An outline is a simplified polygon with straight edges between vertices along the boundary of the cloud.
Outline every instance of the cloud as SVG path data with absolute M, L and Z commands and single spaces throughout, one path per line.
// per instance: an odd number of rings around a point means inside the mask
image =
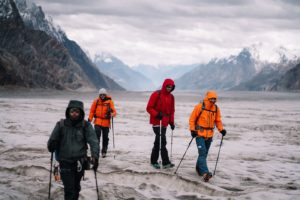
M 101 51 L 110 52 L 130 65 L 135 65 L 140 63 L 157 65 L 162 64 L 181 64 L 206 62 L 213 57 L 226 56 L 237 52 L 246 46 L 261 42 L 270 48 L 277 48 L 281 46 L 292 49 L 298 49 L 300 30 L 300 1 L 267 0 L 263 1 L 257 0 L 206 0 L 202 1 L 196 0 L 166 0 L 162 1 L 154 0 L 130 0 L 122 2 L 111 0 L 89 0 L 85 1 L 77 0 L 50 0 L 31 0 L 42 7 L 46 14 L 51 16 L 56 24 L 60 25 L 70 38 L 76 41 L 92 55 Z M 300 50 L 296 51 L 300 54 Z

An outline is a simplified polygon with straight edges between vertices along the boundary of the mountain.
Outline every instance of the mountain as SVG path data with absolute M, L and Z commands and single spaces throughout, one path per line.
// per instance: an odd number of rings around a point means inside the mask
M 205 64 L 201 64 L 189 72 L 186 73 L 175 81 L 177 89 L 188 90 L 210 89 L 221 90 L 225 90 L 233 87 L 252 78 L 256 73 L 255 64 L 256 62 L 247 48 L 245 48 L 237 55 L 233 55 L 227 58 L 219 59 L 212 59 L 209 63 Z
M 281 55 L 280 57 L 280 61 L 277 63 L 271 63 L 265 62 L 260 64 L 263 68 L 255 74 L 250 80 L 243 82 L 236 86 L 235 86 L 229 90 L 237 90 L 256 91 L 263 91 L 276 90 L 276 86 L 282 77 L 290 70 L 295 67 L 296 64 L 300 62 L 300 60 L 296 57 L 291 58 L 293 59 L 287 59 L 286 55 Z M 288 90 L 288 88 L 285 89 Z
M 164 79 L 169 78 L 176 79 L 178 78 L 187 72 L 190 71 L 195 68 L 199 64 L 183 65 L 173 65 L 167 66 L 163 65 L 156 67 L 150 65 L 146 65 L 140 64 L 141 65 L 134 66 L 132 69 L 139 72 L 151 80 L 152 80 L 155 85 L 156 88 L 160 88 L 164 80 Z
M 102 54 L 95 55 L 94 62 L 97 66 L 98 68 L 101 72 L 106 74 L 113 79 L 119 84 L 121 85 L 128 90 L 135 91 L 140 91 L 153 90 L 155 87 L 151 80 L 146 77 L 140 73 L 133 70 L 119 59 L 109 54 L 105 53 L 100 53 Z
M 93 89 L 103 87 L 110 89 L 124 89 L 111 79 L 100 73 L 75 42 L 69 40 L 63 32 L 59 29 L 56 30 L 52 24 L 48 23 L 41 8 L 36 6 L 31 9 L 26 10 L 26 1 L 17 1 L 18 5 L 12 0 L 0 0 L 0 73 L 0 85 L 5 86 L 9 85 L 12 86 L 34 88 L 75 89 Z M 23 11 L 20 15 L 17 5 Z M 48 31 L 43 30 L 48 26 Z M 26 16 L 23 20 L 21 16 Z
M 277 82 L 271 89 L 271 90 L 276 91 L 281 90 L 279 91 L 292 90 L 300 90 L 300 63 L 297 64 L 297 65 L 289 70 L 282 76 L 280 78 Z

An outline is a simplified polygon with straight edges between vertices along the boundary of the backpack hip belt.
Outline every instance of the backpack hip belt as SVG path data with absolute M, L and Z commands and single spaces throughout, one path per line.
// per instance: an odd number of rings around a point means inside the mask
M 214 128 L 210 128 L 204 127 L 197 125 L 196 124 L 195 130 L 201 130 L 199 131 L 208 130 L 212 130 L 213 132 Z

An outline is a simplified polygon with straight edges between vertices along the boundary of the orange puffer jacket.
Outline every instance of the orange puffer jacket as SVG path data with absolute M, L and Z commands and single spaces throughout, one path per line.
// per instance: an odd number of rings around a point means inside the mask
M 205 138 L 209 138 L 213 137 L 214 132 L 213 130 L 215 126 L 216 126 L 219 131 L 223 130 L 223 125 L 221 119 L 221 113 L 219 108 L 208 100 L 210 98 L 216 98 L 217 100 L 217 95 L 215 91 L 208 91 L 205 98 L 204 99 L 203 103 L 200 103 L 196 105 L 193 111 L 190 116 L 189 122 L 189 126 L 191 131 L 197 131 L 198 136 L 204 137 Z
M 98 98 L 94 100 L 91 106 L 89 116 L 89 121 L 92 121 L 94 117 L 94 124 L 97 125 L 105 127 L 109 127 L 110 125 L 110 121 L 111 119 L 109 115 L 108 116 L 109 112 L 110 109 L 111 116 L 115 117 L 116 116 L 116 112 L 113 101 L 110 96 L 106 96 L 106 97 L 103 101 L 102 99 L 98 97 Z

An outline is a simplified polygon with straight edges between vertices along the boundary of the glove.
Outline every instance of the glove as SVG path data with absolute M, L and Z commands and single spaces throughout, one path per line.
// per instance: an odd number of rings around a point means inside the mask
M 105 113 L 105 118 L 108 119 L 112 118 L 111 117 L 111 113 L 110 112 L 106 114 Z
M 157 119 L 162 120 L 163 118 L 163 113 L 161 112 L 159 112 L 156 116 Z
M 55 150 L 56 149 L 52 146 L 49 146 L 48 149 L 49 152 L 53 153 Z
M 99 164 L 99 159 L 97 158 L 92 158 L 93 162 L 93 167 L 92 167 L 95 172 L 97 171 Z
M 191 131 L 191 135 L 194 139 L 198 134 L 197 133 L 197 131 Z
M 49 144 L 48 147 L 48 151 L 52 153 L 53 152 L 56 150 L 58 145 L 56 144 L 58 143 L 52 140 Z
M 90 119 L 86 120 L 91 123 L 91 120 Z
M 175 129 L 175 125 L 174 124 L 170 124 L 171 130 L 174 130 Z
M 219 132 L 221 133 L 223 137 L 226 135 L 226 130 L 224 129 Z

